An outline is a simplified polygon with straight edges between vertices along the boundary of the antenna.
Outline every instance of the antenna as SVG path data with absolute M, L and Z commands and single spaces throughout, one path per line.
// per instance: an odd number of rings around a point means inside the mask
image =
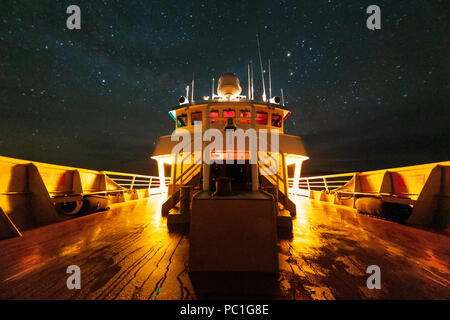
M 187 85 L 186 88 L 186 95 L 188 102 L 189 100 L 189 85 Z
M 248 64 L 248 99 L 251 100 L 251 85 L 250 80 L 251 82 L 250 77 L 250 64 Z
M 270 59 L 268 59 L 268 63 L 269 77 L 269 102 L 272 97 L 272 92 L 271 77 L 271 68 Z
M 215 82 L 215 78 L 212 78 L 212 92 L 211 97 L 212 101 L 214 98 L 214 92 Z
M 251 98 L 253 101 L 254 97 L 254 79 L 253 66 L 253 62 L 251 62 Z
M 257 43 L 259 56 L 260 66 L 262 79 L 263 93 L 262 95 L 263 101 L 266 101 L 266 94 L 265 87 L 264 74 L 263 70 L 262 59 L 260 47 L 259 38 L 258 34 L 256 34 Z
M 194 74 L 193 72 L 192 86 L 192 90 L 191 99 L 193 103 L 194 101 L 194 85 L 195 83 L 194 78 Z
M 283 106 L 285 106 L 284 96 L 282 87 L 281 89 L 282 103 Z

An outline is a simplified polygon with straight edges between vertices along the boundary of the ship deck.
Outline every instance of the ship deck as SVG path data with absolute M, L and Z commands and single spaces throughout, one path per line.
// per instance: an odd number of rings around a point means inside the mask
M 160 209 L 163 198 L 160 194 L 145 200 L 138 200 L 114 206 L 109 210 L 23 232 L 23 237 L 0 241 L 0 299 L 178 299 L 223 298 L 308 299 L 450 299 L 450 239 L 447 235 L 410 227 L 360 214 L 352 209 L 294 196 L 298 214 L 293 223 L 293 238 L 278 240 L 280 272 L 277 276 L 250 274 L 188 274 L 187 269 L 189 241 L 187 232 L 169 233 L 166 226 L 166 218 L 161 217 Z M 70 265 L 78 265 L 81 269 L 81 290 L 68 290 L 66 286 L 66 268 Z M 381 270 L 381 290 L 369 290 L 366 285 L 367 278 L 366 269 L 369 265 L 378 265 Z

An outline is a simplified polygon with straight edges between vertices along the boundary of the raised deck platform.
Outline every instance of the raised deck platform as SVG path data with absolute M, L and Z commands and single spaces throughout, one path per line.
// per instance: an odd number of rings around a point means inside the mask
M 294 238 L 278 240 L 280 272 L 278 278 L 262 275 L 235 274 L 189 275 L 187 271 L 189 239 L 186 233 L 168 233 L 165 218 L 161 216 L 160 209 L 165 197 L 156 194 L 147 200 L 139 200 L 113 205 L 109 211 L 101 212 L 23 232 L 21 237 L 0 241 L 0 299 L 178 299 L 223 298 L 315 299 L 450 299 L 450 238 L 446 235 L 402 225 L 359 214 L 354 209 L 299 197 L 292 197 L 297 206 L 297 217 L 293 219 Z M 66 267 L 73 264 L 81 267 L 81 290 L 68 290 L 66 286 Z M 366 267 L 375 264 L 381 268 L 381 290 L 369 290 L 366 286 Z

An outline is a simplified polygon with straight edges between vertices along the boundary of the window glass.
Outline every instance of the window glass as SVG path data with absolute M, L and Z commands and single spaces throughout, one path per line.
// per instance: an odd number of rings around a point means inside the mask
M 219 116 L 219 112 L 217 110 L 213 110 L 211 111 L 210 112 L 211 123 L 218 123 L 218 120 L 213 118 L 218 118 Z
M 235 117 L 235 110 L 224 110 L 223 112 L 223 116 L 224 118 Z
M 193 122 L 198 121 L 202 121 L 202 112 L 193 112 L 195 113 L 191 113 L 191 123 L 192 125 L 196 124 Z
M 282 116 L 277 114 L 272 114 L 272 126 L 277 127 L 281 127 L 282 125 Z
M 251 116 L 251 112 L 247 110 L 241 110 L 240 113 L 240 117 L 243 118 L 250 118 Z
M 186 114 L 182 114 L 177 117 L 177 126 L 178 128 L 187 126 L 187 116 Z
M 256 123 L 262 125 L 267 125 L 268 119 L 268 114 L 265 112 L 257 112 Z
M 235 116 L 235 110 L 231 110 L 233 109 L 229 110 L 223 110 L 223 119 L 224 117 L 223 122 L 226 123 L 227 123 L 228 118 L 234 118 Z
M 240 118 L 247 118 L 251 118 L 251 111 L 245 110 L 240 110 Z M 245 123 L 249 124 L 250 123 L 250 119 L 241 119 L 240 122 L 241 123 Z

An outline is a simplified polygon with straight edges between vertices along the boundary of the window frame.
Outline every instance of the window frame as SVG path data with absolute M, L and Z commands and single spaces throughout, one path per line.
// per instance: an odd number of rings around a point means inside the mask
M 258 125 L 262 125 L 267 126 L 268 124 L 269 117 L 269 113 L 265 111 L 257 111 L 256 114 L 256 124 Z M 264 114 L 265 116 L 265 123 L 259 123 L 258 120 L 258 114 Z
M 278 113 L 272 113 L 271 116 L 271 126 L 277 128 L 282 128 L 283 124 L 283 116 Z M 273 118 L 274 116 L 278 116 L 279 117 L 279 121 L 280 125 L 278 126 L 277 126 L 273 124 L 274 120 Z
M 191 126 L 194 126 L 195 125 L 194 121 L 201 121 L 203 124 L 203 112 L 201 111 L 193 111 L 195 112 L 191 112 L 190 117 L 191 115 Z M 194 120 L 192 116 L 196 114 L 200 114 L 200 118 L 199 120 L 197 119 Z
M 187 113 L 183 113 L 179 115 L 177 115 L 176 125 L 177 123 L 177 128 L 183 128 L 188 126 L 188 117 Z M 184 126 L 180 126 L 179 119 L 181 117 L 185 117 L 185 124 Z

